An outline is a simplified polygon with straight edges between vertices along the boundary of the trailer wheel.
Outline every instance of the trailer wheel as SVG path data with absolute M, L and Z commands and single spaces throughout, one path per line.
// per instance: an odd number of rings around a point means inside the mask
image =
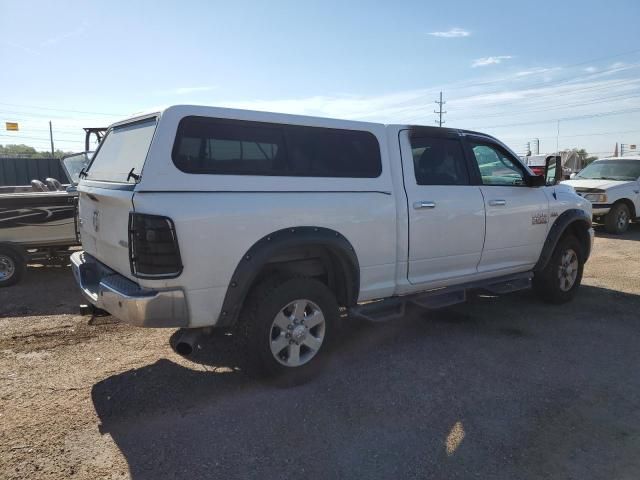
M 18 282 L 23 276 L 26 265 L 22 256 L 14 250 L 9 248 L 0 246 L 0 288 L 10 286 Z

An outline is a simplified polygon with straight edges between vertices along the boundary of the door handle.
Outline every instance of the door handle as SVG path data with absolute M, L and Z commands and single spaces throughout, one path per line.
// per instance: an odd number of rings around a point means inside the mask
M 436 206 L 435 202 L 429 201 L 421 201 L 417 202 L 414 202 L 413 206 L 415 210 L 416 209 L 432 209 L 436 207 Z
M 490 200 L 489 203 L 490 206 L 505 206 L 506 204 L 506 200 Z

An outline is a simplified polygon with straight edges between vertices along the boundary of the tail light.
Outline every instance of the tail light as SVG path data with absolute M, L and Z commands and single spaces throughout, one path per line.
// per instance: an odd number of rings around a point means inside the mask
M 174 223 L 170 218 L 162 216 L 144 214 L 132 212 L 129 218 L 129 253 L 131 269 L 133 275 L 140 278 L 173 278 L 180 275 L 183 268 Z

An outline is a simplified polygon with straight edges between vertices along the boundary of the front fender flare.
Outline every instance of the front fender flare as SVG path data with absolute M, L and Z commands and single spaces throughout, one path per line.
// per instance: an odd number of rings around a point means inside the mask
M 585 211 L 578 209 L 569 209 L 562 213 L 558 217 L 550 228 L 541 253 L 539 259 L 534 268 L 534 272 L 540 271 L 545 268 L 552 256 L 558 242 L 567 229 L 575 223 L 582 224 L 584 228 L 588 230 L 592 227 L 592 219 Z M 591 244 L 587 241 L 587 248 L 585 252 L 585 261 L 589 257 L 590 253 Z

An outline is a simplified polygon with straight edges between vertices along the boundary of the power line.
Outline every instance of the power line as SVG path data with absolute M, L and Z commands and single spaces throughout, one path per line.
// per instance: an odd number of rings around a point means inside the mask
M 116 113 L 96 112 L 92 111 L 70 110 L 56 108 L 28 105 L 19 104 L 7 103 L 0 102 L 0 105 L 25 108 L 29 108 L 41 110 L 57 111 L 64 112 L 86 114 L 100 115 L 111 116 L 125 116 L 129 114 Z
M 599 77 L 604 73 L 611 73 L 609 72 L 596 72 L 583 75 L 568 77 L 551 82 L 545 82 L 523 86 L 517 91 L 526 91 L 544 87 L 552 87 L 576 85 L 576 81 L 583 80 L 587 80 Z M 412 104 L 407 108 L 401 108 L 400 112 L 408 110 L 415 110 L 414 105 L 432 93 L 425 93 L 404 102 L 401 102 L 397 105 L 402 105 L 410 102 Z M 472 88 L 492 83 L 504 83 L 515 79 L 511 78 L 503 78 L 495 81 L 472 84 L 468 84 L 465 88 Z M 497 90 L 460 98 L 454 102 L 475 98 L 479 95 L 489 95 L 502 92 Z M 497 105 L 505 102 L 507 100 L 501 100 L 493 102 L 486 102 L 483 106 Z M 640 63 L 622 66 L 626 70 L 640 67 Z M 635 79 L 625 79 L 620 81 L 633 83 L 639 80 Z M 562 94 L 555 92 L 546 95 L 549 96 L 557 96 Z M 447 89 L 460 90 L 462 88 L 458 88 L 447 86 Z M 600 87 L 600 85 L 592 87 L 584 87 L 586 90 L 590 88 Z M 580 89 L 576 89 L 571 92 L 567 92 L 568 95 Z M 567 68 L 571 66 L 558 67 L 559 69 Z M 607 88 L 607 85 L 602 85 L 602 88 Z M 544 94 L 538 94 L 539 98 Z M 581 63 L 591 63 L 588 61 Z
M 604 97 L 598 100 L 593 100 L 585 102 L 558 104 L 545 108 L 540 108 L 529 110 L 522 110 L 506 113 L 496 113 L 483 115 L 463 116 L 462 119 L 487 118 L 491 118 L 534 113 L 543 112 L 571 107 L 577 107 L 590 105 L 618 100 L 626 100 L 640 97 L 640 93 L 633 95 L 623 94 L 610 97 Z
M 640 130 L 624 130 L 626 131 L 621 131 L 599 132 L 582 134 L 566 135 L 560 135 L 559 138 L 587 137 L 594 136 L 616 135 L 620 134 L 633 133 L 640 133 Z M 512 139 L 523 139 L 528 137 L 521 136 L 513 137 L 505 136 L 501 136 L 501 138 Z M 555 134 L 554 136 L 539 136 L 535 138 L 547 139 L 556 138 Z
M 600 61 L 634 54 L 640 52 L 640 48 L 608 56 L 587 60 L 572 64 L 563 65 L 556 67 L 552 67 L 555 69 L 565 69 L 583 65 L 590 63 L 595 63 Z M 477 83 L 472 83 L 465 86 L 463 85 L 458 87 L 452 86 L 447 88 L 451 90 L 458 90 L 466 88 L 470 88 L 480 86 L 503 83 L 506 79 L 500 79 Z M 593 72 L 587 76 L 596 76 L 602 72 Z M 546 73 L 550 70 L 543 70 L 537 73 Z M 526 77 L 516 77 L 519 78 L 527 78 Z
M 497 128 L 529 125 L 542 124 L 554 122 L 559 121 L 565 121 L 582 119 L 587 118 L 593 118 L 628 113 L 632 113 L 640 111 L 640 108 L 632 108 L 634 109 L 620 110 L 616 111 L 604 112 L 594 114 L 568 117 L 538 121 L 530 122 L 526 122 L 514 124 L 514 123 L 498 125 L 488 126 L 481 126 L 476 128 L 486 129 L 493 128 Z
M 635 78 L 633 79 L 625 79 L 620 81 L 608 83 L 604 85 L 600 85 L 574 89 L 570 91 L 566 92 L 539 93 L 535 93 L 535 97 L 524 98 L 519 99 L 523 101 L 530 100 L 537 100 L 541 98 L 564 96 L 569 96 L 586 92 L 608 89 L 627 85 L 640 84 L 640 78 Z M 497 101 L 483 104 L 483 107 L 501 104 L 508 102 L 512 103 L 519 100 L 505 99 Z M 454 104 L 463 101 L 463 100 L 477 97 L 477 95 L 475 96 L 466 97 L 454 100 Z M 528 106 L 536 107 L 536 101 L 532 105 L 529 101 Z M 521 90 L 521 92 L 528 91 L 529 88 Z M 457 113 L 454 109 L 451 113 L 453 114 Z
M 6 115 L 17 116 L 24 118 L 30 118 L 28 117 L 37 118 L 51 118 L 64 120 L 71 118 L 67 116 L 53 115 L 47 113 L 43 113 L 39 114 L 39 113 L 28 112 L 14 111 L 0 110 L 0 114 Z M 114 117 L 118 117 L 118 115 L 111 115 Z
M 38 137 L 19 135 L 8 135 L 0 134 L 0 138 L 1 137 L 12 139 L 23 139 L 38 140 L 47 141 L 47 142 L 51 139 L 48 137 Z M 84 143 L 83 141 L 77 140 L 68 139 L 60 138 L 56 138 L 56 140 L 65 142 L 76 143 Z

